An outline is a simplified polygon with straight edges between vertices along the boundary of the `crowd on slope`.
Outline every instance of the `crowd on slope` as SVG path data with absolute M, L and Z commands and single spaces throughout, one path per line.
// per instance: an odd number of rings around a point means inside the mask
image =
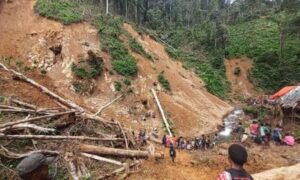
M 247 127 L 246 130 L 240 122 L 234 132 L 235 133 L 237 133 L 239 137 L 241 142 L 245 142 L 248 137 L 250 137 L 253 142 L 257 144 L 269 144 L 270 141 L 274 141 L 276 145 L 286 145 L 291 146 L 295 145 L 295 139 L 293 135 L 291 133 L 287 132 L 283 133 L 283 128 L 279 125 L 274 126 L 276 127 L 271 127 L 270 124 L 257 121 L 253 121 L 248 128 Z
M 162 141 L 162 145 L 166 146 L 164 147 L 169 147 L 173 146 L 179 150 L 187 149 L 188 150 L 195 150 L 200 149 L 204 150 L 213 148 L 215 145 L 218 139 L 218 134 L 216 134 L 212 137 L 208 135 L 203 135 L 200 137 L 190 138 L 192 139 L 183 138 L 181 135 L 179 138 L 173 137 L 166 135 L 163 136 Z

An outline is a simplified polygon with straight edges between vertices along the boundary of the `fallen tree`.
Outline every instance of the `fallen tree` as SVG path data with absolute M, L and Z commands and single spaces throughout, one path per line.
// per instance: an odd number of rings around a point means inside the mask
M 31 129 L 35 130 L 39 132 L 47 133 L 51 132 L 55 132 L 56 130 L 52 128 L 46 128 L 35 125 L 36 124 L 22 123 L 24 124 L 19 124 L 11 126 L 1 129 L 0 130 L 1 133 L 12 130 L 19 129 Z
M 61 112 L 59 113 L 48 115 L 36 117 L 30 118 L 26 118 L 22 120 L 15 121 L 3 124 L 0 125 L 0 128 L 4 128 L 10 126 L 12 126 L 18 124 L 24 123 L 37 121 L 43 119 L 51 118 L 59 116 L 68 114 L 75 113 L 75 111 L 73 110 L 71 111 Z
M 122 162 L 111 159 L 98 156 L 86 153 L 81 153 L 81 155 L 86 157 L 100 161 L 101 161 L 117 165 L 122 166 L 123 164 Z
M 39 153 L 46 154 L 57 155 L 61 153 L 59 151 L 43 150 L 38 150 L 32 151 L 25 153 L 21 154 L 19 153 L 15 153 L 10 151 L 4 147 L 2 146 L 0 146 L 0 154 L 8 158 L 19 159 L 24 158 L 31 155 L 35 153 Z
M 49 95 L 60 102 L 61 103 L 67 106 L 80 112 L 81 113 L 85 112 L 83 108 L 71 101 L 67 99 L 65 99 L 55 93 L 51 91 L 47 88 L 41 85 L 35 81 L 27 77 L 21 73 L 18 72 L 12 69 L 7 68 L 4 64 L 0 63 L 0 67 L 1 67 L 8 72 L 12 73 L 17 77 L 22 80 L 27 82 L 41 90 L 43 92 Z
M 110 173 L 108 173 L 104 175 L 97 178 L 99 180 L 104 179 L 108 179 L 108 178 L 116 175 L 124 171 L 126 171 L 126 167 L 122 167 Z M 140 161 L 136 161 L 134 162 L 128 166 L 130 167 L 128 168 L 131 168 L 141 163 Z M 129 172 L 126 173 L 126 174 L 127 175 Z
M 123 141 L 123 139 L 121 138 L 99 138 L 95 137 L 77 136 L 59 136 L 41 135 L 10 135 L 0 134 L 0 139 L 12 140 L 17 139 L 23 139 L 46 140 L 83 140 L 100 141 Z
M 151 156 L 151 155 L 148 151 L 132 150 L 119 149 L 113 148 L 108 148 L 108 147 L 89 145 L 83 144 L 79 146 L 79 151 L 87 153 L 95 154 L 100 155 L 106 155 L 119 157 L 132 158 L 147 158 Z M 164 157 L 163 154 L 158 153 L 154 153 L 154 157 L 157 158 L 162 158 Z

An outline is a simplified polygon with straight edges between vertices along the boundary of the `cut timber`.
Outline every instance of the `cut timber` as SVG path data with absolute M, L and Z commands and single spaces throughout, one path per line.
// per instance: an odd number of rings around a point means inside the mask
M 43 119 L 55 117 L 67 114 L 70 114 L 75 112 L 74 110 L 72 111 L 62 112 L 60 113 L 48 115 L 36 117 L 30 118 L 26 118 L 22 120 L 15 121 L 3 124 L 0 125 L 0 128 L 2 128 L 6 127 L 11 126 L 22 123 L 31 122 L 37 121 Z
M 100 161 L 101 161 L 117 165 L 122 166 L 123 164 L 122 162 L 111 159 L 106 158 L 90 154 L 86 153 L 82 153 L 80 154 L 86 157 Z
M 0 67 L 1 67 L 5 70 L 12 73 L 19 78 L 24 81 L 29 83 L 34 86 L 38 88 L 45 93 L 49 95 L 58 101 L 63 104 L 80 112 L 84 112 L 84 109 L 73 102 L 67 99 L 65 99 L 51 91 L 47 88 L 41 85 L 35 81 L 27 77 L 21 73 L 18 72 L 12 69 L 8 69 L 4 64 L 0 63 Z
M 31 129 L 35 130 L 39 132 L 47 133 L 51 132 L 55 132 L 56 130 L 52 128 L 46 128 L 35 125 L 36 124 L 22 123 L 24 124 L 19 124 L 11 126 L 1 129 L 0 128 L 0 132 L 3 132 L 8 131 L 14 129 Z
M 46 154 L 57 155 L 61 153 L 57 151 L 45 150 L 40 150 L 32 151 L 22 154 L 12 152 L 5 148 L 6 147 L 0 146 L 0 154 L 8 158 L 18 159 L 27 157 L 33 154 L 38 153 Z
M 80 145 L 79 150 L 82 152 L 94 154 L 101 155 L 107 155 L 120 157 L 135 158 L 147 158 L 151 156 L 149 152 L 145 151 L 134 150 L 130 150 L 111 148 L 99 146 L 89 145 L 82 144 L 84 145 Z M 163 158 L 163 154 L 157 153 L 156 152 L 154 156 L 157 158 Z
M 103 106 L 100 108 L 99 109 L 93 116 L 97 116 L 97 115 L 101 114 L 102 111 L 109 106 L 122 97 L 124 95 L 121 95 L 111 101 L 107 103 Z
M 165 125 L 170 136 L 173 137 L 172 133 L 170 129 L 170 126 L 167 120 L 163 110 L 160 102 L 155 90 L 152 88 L 151 90 L 154 97 L 157 105 L 159 109 L 163 119 Z
M 121 138 L 99 138 L 95 137 L 77 136 L 57 136 L 39 135 L 8 135 L 0 134 L 0 139 L 5 139 L 9 140 L 16 139 L 30 139 L 47 140 L 84 140 L 101 141 L 123 141 L 123 139 Z

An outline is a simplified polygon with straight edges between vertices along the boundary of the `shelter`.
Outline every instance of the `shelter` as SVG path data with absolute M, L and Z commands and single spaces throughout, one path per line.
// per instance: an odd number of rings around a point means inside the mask
M 300 119 L 300 85 L 295 85 L 297 86 L 287 86 L 283 88 L 274 94 L 270 97 L 270 101 L 274 103 L 273 104 L 277 106 L 277 110 L 279 107 L 281 117 L 280 119 L 281 121 L 281 124 L 284 119 L 289 119 L 293 121 L 291 122 L 295 122 L 296 119 Z

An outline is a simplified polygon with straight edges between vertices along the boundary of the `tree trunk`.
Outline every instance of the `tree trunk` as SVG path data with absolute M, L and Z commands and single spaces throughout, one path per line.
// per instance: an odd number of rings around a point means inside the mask
M 100 155 L 106 155 L 119 157 L 130 158 L 146 158 L 150 157 L 150 153 L 146 151 L 130 150 L 118 149 L 114 148 L 102 147 L 102 146 L 86 145 L 84 144 L 79 147 L 79 149 L 82 153 L 83 152 Z M 154 157 L 159 158 L 163 158 L 163 155 L 159 153 L 155 153 Z
M 10 122 L 3 124 L 0 125 L 0 128 L 4 128 L 10 126 L 12 126 L 16 124 L 31 122 L 37 121 L 43 119 L 55 117 L 63 115 L 68 114 L 74 113 L 76 111 L 66 111 L 68 112 L 63 112 L 55 114 L 42 116 L 38 117 L 28 118 L 24 118 L 26 119 L 16 121 Z
M 109 0 L 106 0 L 106 15 L 110 14 L 109 13 Z
M 12 140 L 15 139 L 26 139 L 43 140 L 83 140 L 100 141 L 123 141 L 123 139 L 121 138 L 99 138 L 95 137 L 77 136 L 59 136 L 41 135 L 8 135 L 0 134 L 0 139 Z
M 41 90 L 43 92 L 49 95 L 60 102 L 61 103 L 80 112 L 84 112 L 84 109 L 73 102 L 67 99 L 65 99 L 49 90 L 49 89 L 41 85 L 35 81 L 18 72 L 11 69 L 9 69 L 4 65 L 1 63 L 0 62 L 0 67 L 4 68 L 4 70 L 5 70 L 12 73 L 22 80 L 27 82 Z
M 151 90 L 156 102 L 162 116 L 163 120 L 168 132 L 171 137 L 173 136 L 171 130 L 170 131 L 170 126 L 165 115 L 160 103 L 160 102 L 156 93 L 154 89 L 151 89 Z

